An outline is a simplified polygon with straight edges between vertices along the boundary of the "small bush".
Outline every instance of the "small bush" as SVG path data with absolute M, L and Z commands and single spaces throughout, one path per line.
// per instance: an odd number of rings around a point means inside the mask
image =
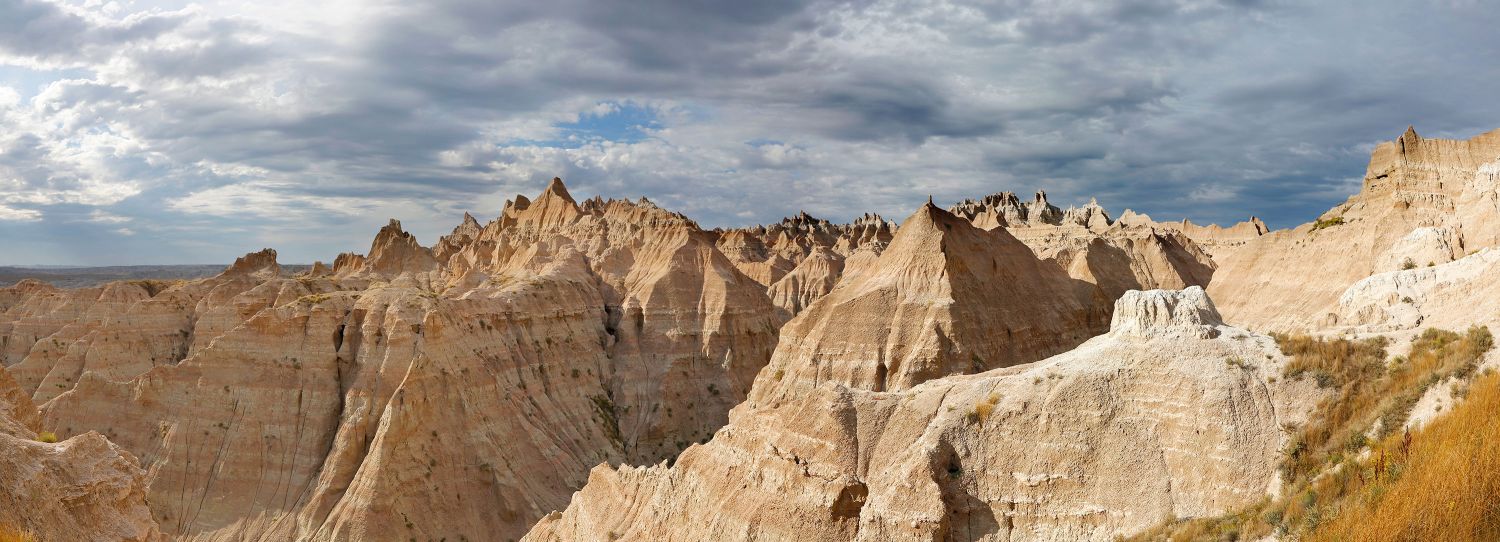
M 975 404 L 973 408 L 968 412 L 967 418 L 970 423 L 981 423 L 985 421 L 994 410 L 1001 398 L 998 393 L 992 393 L 984 400 Z
M 1314 232 L 1319 230 L 1333 227 L 1345 224 L 1345 219 L 1341 216 L 1336 216 L 1326 219 L 1320 219 L 1316 220 L 1311 230 Z
M 54 432 L 50 431 L 43 431 L 38 434 L 37 441 L 45 443 L 55 443 L 59 441 L 58 436 Z
M 1417 268 L 1417 265 L 1415 261 L 1409 257 L 1404 259 L 1401 265 L 1401 270 L 1409 270 Z

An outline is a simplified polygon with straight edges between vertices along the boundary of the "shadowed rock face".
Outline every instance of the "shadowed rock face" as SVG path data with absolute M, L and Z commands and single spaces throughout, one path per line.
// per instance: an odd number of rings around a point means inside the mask
M 1207 286 L 1216 265 L 1208 254 L 1199 247 L 1200 240 L 1179 224 L 1162 225 L 1127 211 L 1132 221 L 1115 221 L 1093 200 L 1083 207 L 1061 210 L 1047 203 L 1045 192 L 1039 192 L 1031 203 L 1023 205 L 1014 193 L 1002 192 L 976 200 L 967 200 L 949 208 L 950 212 L 985 230 L 1002 229 L 1021 241 L 1041 259 L 1053 261 L 1071 277 L 1098 285 L 1111 300 L 1132 289 L 1179 289 L 1191 286 Z
M 1373 152 L 1361 191 L 1311 223 L 1256 238 L 1221 261 L 1209 289 L 1230 321 L 1268 330 L 1326 329 L 1371 324 L 1366 317 L 1348 313 L 1339 302 L 1350 287 L 1372 275 L 1400 271 L 1404 268 L 1446 264 L 1484 248 L 1500 246 L 1500 135 L 1500 129 L 1463 141 L 1422 138 L 1411 128 L 1397 140 L 1380 144 Z
M 1272 485 L 1283 439 L 1280 424 L 1301 421 L 1317 397 L 1310 383 L 1274 382 L 1284 361 L 1271 338 L 1224 325 L 1201 287 L 1179 291 L 1131 292 L 1115 303 L 1113 329 L 1067 353 L 1033 363 L 964 376 L 938 378 L 901 391 L 881 392 L 829 381 L 766 401 L 753 397 L 733 411 L 730 422 L 708 445 L 691 447 L 672 466 L 595 468 L 589 482 L 564 511 L 544 518 L 525 540 L 751 540 L 774 539 L 859 540 L 1104 540 L 1146 528 L 1164 517 L 1210 517 L 1257 501 Z M 783 345 L 811 339 L 789 325 Z M 768 370 L 756 385 L 773 384 L 777 377 Z
M 558 179 L 533 200 L 518 196 L 486 225 L 470 216 L 428 249 L 393 221 L 377 233 L 367 254 L 341 254 L 332 262 L 292 276 L 269 249 L 247 255 L 213 278 L 172 283 L 126 282 L 68 291 L 29 281 L 0 290 L 0 356 L 18 384 L 13 394 L 42 406 L 37 422 L 65 437 L 97 431 L 140 462 L 151 516 L 162 532 L 183 540 L 517 539 L 542 515 L 565 506 L 595 465 L 655 464 L 709 439 L 728 422 L 730 409 L 755 393 L 765 401 L 797 401 L 832 382 L 867 390 L 907 390 L 939 377 L 1032 361 L 1067 349 L 1106 329 L 1112 298 L 1156 268 L 1130 255 L 1117 282 L 1070 276 L 1082 252 L 1043 259 L 1005 230 L 986 231 L 929 204 L 899 227 L 871 214 L 844 226 L 802 215 L 764 228 L 705 232 L 691 220 L 649 202 L 595 199 L 578 204 Z M 1100 214 L 1045 212 L 1047 220 L 1097 228 Z M 779 328 L 792 317 L 799 343 L 776 352 Z M 855 514 L 863 491 L 853 486 L 840 499 L 840 514 Z

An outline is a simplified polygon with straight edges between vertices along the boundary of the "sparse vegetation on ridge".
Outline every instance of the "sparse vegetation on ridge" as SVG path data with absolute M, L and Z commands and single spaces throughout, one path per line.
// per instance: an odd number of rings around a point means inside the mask
M 1317 219 L 1314 223 L 1311 232 L 1315 232 L 1319 230 L 1341 225 L 1346 223 L 1342 216 L 1335 216 L 1327 219 Z
M 1001 398 L 999 393 L 991 393 L 982 401 L 976 403 L 966 416 L 967 420 L 971 423 L 983 423 L 992 413 Z
M 1408 432 L 1403 429 L 1413 406 L 1428 388 L 1447 379 L 1470 377 L 1485 353 L 1493 347 L 1493 336 L 1486 327 L 1473 327 L 1462 333 L 1429 328 L 1413 340 L 1410 354 L 1383 364 L 1386 342 L 1382 339 L 1350 340 L 1276 335 L 1279 346 L 1292 360 L 1284 370 L 1284 378 L 1314 378 L 1336 391 L 1317 406 L 1307 425 L 1295 430 L 1283 460 L 1283 498 L 1268 500 L 1218 517 L 1187 520 L 1170 519 L 1128 540 L 1181 542 L 1259 539 L 1274 534 L 1318 541 L 1369 540 L 1500 540 L 1500 449 L 1493 446 L 1500 434 L 1500 375 L 1487 374 L 1469 385 L 1466 400 L 1419 431 Z
M 1474 380 L 1466 399 L 1416 432 L 1390 436 L 1376 446 L 1368 457 L 1350 466 L 1361 482 L 1339 504 L 1325 522 L 1303 539 L 1310 542 L 1356 540 L 1375 542 L 1417 540 L 1500 540 L 1500 447 L 1496 446 L 1500 433 L 1500 375 L 1489 373 Z

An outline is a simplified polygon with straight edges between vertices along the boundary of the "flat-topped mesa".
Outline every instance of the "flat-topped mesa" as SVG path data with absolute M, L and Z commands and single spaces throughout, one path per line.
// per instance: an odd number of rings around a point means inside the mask
M 277 262 L 277 253 L 274 249 L 266 248 L 260 251 L 247 254 L 239 258 L 224 271 L 220 276 L 253 276 L 259 278 L 268 278 L 278 276 L 281 268 Z
M 1180 290 L 1135 290 L 1127 292 L 1116 302 L 1112 317 L 1110 334 L 1117 336 L 1157 337 L 1185 335 L 1200 338 L 1212 338 L 1217 333 L 1216 327 L 1224 325 L 1222 319 L 1203 287 L 1193 286 Z

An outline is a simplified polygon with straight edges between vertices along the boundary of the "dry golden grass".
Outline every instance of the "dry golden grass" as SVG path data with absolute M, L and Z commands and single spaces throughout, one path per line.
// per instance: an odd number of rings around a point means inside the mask
M 1312 377 L 1322 387 L 1335 389 L 1334 394 L 1319 405 L 1311 418 L 1312 422 L 1299 429 L 1286 451 L 1282 472 L 1285 481 L 1296 482 L 1319 470 L 1346 447 L 1364 445 L 1358 438 L 1373 420 L 1372 412 L 1383 397 L 1377 383 L 1383 373 L 1386 341 L 1382 338 L 1358 341 L 1277 335 L 1276 339 L 1283 352 L 1291 358 L 1282 375 L 1290 379 Z
M 1473 439 L 1460 445 L 1437 438 L 1438 423 L 1409 440 L 1401 429 L 1418 397 L 1430 386 L 1447 378 L 1469 376 L 1484 353 L 1493 347 L 1493 338 L 1487 328 L 1477 327 L 1461 333 L 1429 329 L 1413 341 L 1410 356 L 1383 364 L 1385 342 L 1317 339 L 1303 336 L 1276 336 L 1282 350 L 1292 358 L 1284 374 L 1286 378 L 1315 378 L 1325 387 L 1335 388 L 1333 395 L 1318 406 L 1307 425 L 1297 429 L 1283 459 L 1284 499 L 1259 503 L 1220 517 L 1166 522 L 1130 540 L 1193 542 L 1256 539 L 1271 534 L 1318 533 L 1318 540 L 1500 540 L 1494 525 L 1500 503 L 1500 446 L 1483 447 L 1500 441 L 1500 392 L 1500 376 L 1487 376 L 1469 386 L 1471 400 L 1440 420 L 1466 427 L 1453 433 Z M 1407 527 L 1423 518 L 1414 515 L 1396 516 L 1376 506 L 1400 507 L 1405 499 L 1426 499 L 1466 519 L 1448 521 L 1448 530 L 1435 535 L 1434 522 Z M 1393 491 L 1399 481 L 1414 479 L 1424 445 L 1428 453 L 1449 463 L 1429 468 L 1435 479 L 1409 483 L 1421 485 L 1397 496 Z M 1370 536 L 1368 519 L 1348 519 L 1345 515 L 1358 513 L 1367 518 L 1385 514 L 1395 518 L 1381 527 L 1395 535 Z M 1364 436 L 1378 420 L 1383 429 L 1367 460 L 1352 459 L 1368 445 Z M 1437 480 L 1445 470 L 1462 479 Z
M 0 542 L 37 542 L 37 537 L 29 531 L 22 530 L 8 525 L 0 525 Z
M 59 438 L 54 432 L 48 431 L 42 431 L 38 433 L 37 440 L 44 443 L 54 443 L 58 442 Z
M 1381 443 L 1371 458 L 1356 467 L 1368 482 L 1352 493 L 1335 516 L 1305 538 L 1310 541 L 1360 540 L 1373 542 L 1418 540 L 1483 541 L 1500 540 L 1500 445 L 1500 375 L 1491 374 L 1479 377 L 1470 387 L 1468 398 L 1412 435 L 1393 435 Z
M 998 393 L 991 393 L 985 400 L 975 404 L 972 410 L 967 413 L 968 420 L 972 423 L 982 423 L 991 415 L 1001 398 Z

